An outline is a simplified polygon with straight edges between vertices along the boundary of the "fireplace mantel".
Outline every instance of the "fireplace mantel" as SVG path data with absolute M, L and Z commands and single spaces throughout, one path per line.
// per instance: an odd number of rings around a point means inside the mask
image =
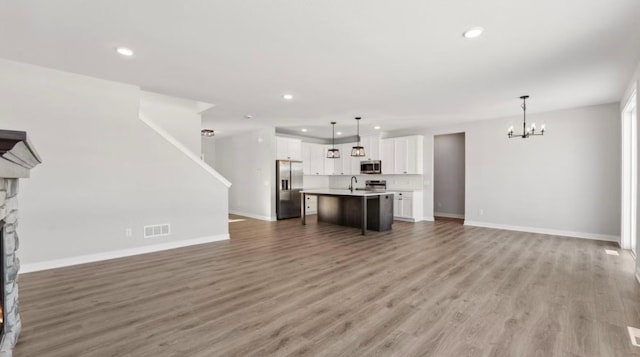
M 25 178 L 29 177 L 30 170 L 34 167 L 42 162 L 36 151 L 29 141 L 26 132 L 22 131 L 0 130 L 0 177 L 7 178 Z

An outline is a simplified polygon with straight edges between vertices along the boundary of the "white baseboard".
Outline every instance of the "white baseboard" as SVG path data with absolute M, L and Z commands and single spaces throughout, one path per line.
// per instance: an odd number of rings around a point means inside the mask
M 227 240 L 231 239 L 228 233 L 219 235 L 203 237 L 199 238 L 163 243 L 133 248 L 94 254 L 85 255 L 21 265 L 20 274 L 76 265 L 101 261 L 149 253 L 167 250 L 189 246 Z
M 229 210 L 230 215 L 231 214 L 243 216 L 255 219 L 267 221 L 275 221 L 278 220 L 274 217 L 258 215 L 251 213 L 234 210 Z
M 453 218 L 459 219 L 463 219 L 465 218 L 464 214 L 447 213 L 439 212 L 434 212 L 434 216 L 438 217 Z
M 418 221 L 414 218 L 402 217 L 395 217 L 394 215 L 393 220 L 395 220 L 409 222 L 410 222 L 414 223 Z
M 429 217 L 424 217 L 423 220 L 426 221 L 434 222 L 435 220 L 434 216 L 427 216 Z
M 543 234 L 560 236 L 606 241 L 615 242 L 619 242 L 620 237 L 611 235 L 597 234 L 593 233 L 577 232 L 560 230 L 541 228 L 527 227 L 499 224 L 484 222 L 465 220 L 464 225 L 488 228 L 507 230 L 525 232 Z

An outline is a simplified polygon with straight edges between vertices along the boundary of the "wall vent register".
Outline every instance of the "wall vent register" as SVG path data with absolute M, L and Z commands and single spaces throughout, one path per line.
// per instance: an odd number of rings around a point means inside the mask
M 150 225 L 144 226 L 144 238 L 151 238 L 170 235 L 171 234 L 170 225 L 171 224 L 158 224 L 156 225 Z

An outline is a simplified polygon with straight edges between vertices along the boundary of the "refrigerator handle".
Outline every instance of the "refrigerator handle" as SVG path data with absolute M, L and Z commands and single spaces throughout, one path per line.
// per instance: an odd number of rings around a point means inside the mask
M 285 180 L 285 190 L 287 190 L 288 192 L 289 188 L 289 180 L 287 180 L 289 179 Z
M 283 180 L 285 179 L 281 180 L 281 190 L 285 190 L 285 180 Z

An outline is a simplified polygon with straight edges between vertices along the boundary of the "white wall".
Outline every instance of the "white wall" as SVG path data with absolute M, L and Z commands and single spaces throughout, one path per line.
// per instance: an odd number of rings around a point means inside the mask
M 140 113 L 146 117 L 151 119 L 157 125 L 161 127 L 186 147 L 193 153 L 200 156 L 201 150 L 201 139 L 200 134 L 202 127 L 202 121 L 200 113 L 203 105 L 207 106 L 208 104 L 192 100 L 168 96 L 151 92 L 141 91 L 140 102 Z
M 201 136 L 201 154 L 204 161 L 211 167 L 215 168 L 215 140 L 213 137 Z
M 276 159 L 275 128 L 267 128 L 249 132 L 215 139 L 215 169 L 232 183 L 229 193 L 229 211 L 233 213 L 255 218 L 267 220 L 276 220 L 275 203 L 275 163 Z
M 544 136 L 525 139 L 518 138 L 508 139 L 506 133 L 508 126 L 522 124 L 522 116 L 481 121 L 460 125 L 423 130 L 421 134 L 425 135 L 424 171 L 425 219 L 433 215 L 433 135 L 466 132 L 466 180 L 465 215 L 466 223 L 512 229 L 516 229 L 618 241 L 620 233 L 620 127 L 619 103 L 609 104 L 528 115 L 528 122 L 546 123 L 547 131 Z M 402 136 L 408 133 L 398 131 L 393 136 Z M 409 133 L 417 134 L 415 129 Z
M 455 217 L 463 218 L 465 213 L 465 133 L 456 133 L 458 134 L 436 135 L 433 140 L 434 171 L 433 175 L 435 214 L 436 216 Z
M 228 238 L 227 210 L 228 188 L 170 144 L 138 118 L 140 90 L 134 86 L 8 61 L 0 60 L 0 128 L 26 131 L 45 162 L 33 170 L 30 178 L 20 181 L 20 258 L 26 271 L 31 266 L 63 265 L 69 261 L 82 261 L 83 256 L 108 256 L 112 252 L 144 250 L 157 245 L 178 245 L 203 238 Z M 171 236 L 149 239 L 143 238 L 142 226 L 169 222 L 173 228 Z M 127 228 L 133 229 L 131 238 L 124 235 Z

